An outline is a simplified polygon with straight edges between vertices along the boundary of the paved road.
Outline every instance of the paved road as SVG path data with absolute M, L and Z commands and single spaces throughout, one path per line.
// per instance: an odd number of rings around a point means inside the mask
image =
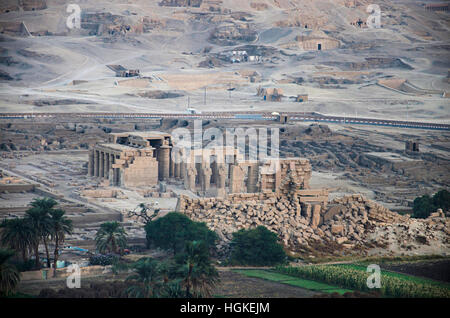
M 72 121 L 75 119 L 90 118 L 109 118 L 114 119 L 131 118 L 135 119 L 154 118 L 195 119 L 201 119 L 205 120 L 212 119 L 233 119 L 256 120 L 269 120 L 276 121 L 279 117 L 268 112 L 204 112 L 200 114 L 170 113 L 100 113 L 102 112 L 89 113 L 0 113 L 0 119 L 19 119 L 28 120 L 32 118 L 46 118 L 50 119 L 54 118 L 59 120 L 68 119 Z M 406 121 L 357 117 L 330 116 L 317 113 L 287 112 L 279 115 L 287 117 L 287 122 L 294 121 L 307 122 L 330 123 L 349 125 L 364 125 L 381 126 L 401 128 L 428 129 L 435 130 L 450 130 L 450 124 L 428 122 Z

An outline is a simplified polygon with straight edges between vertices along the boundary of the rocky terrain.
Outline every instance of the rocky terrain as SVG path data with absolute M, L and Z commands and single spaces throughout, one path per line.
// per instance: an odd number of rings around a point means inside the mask
M 292 201 L 283 194 L 266 193 L 255 197 L 253 194 L 243 194 L 231 195 L 224 200 L 216 199 L 192 199 L 181 197 L 178 207 L 179 211 L 184 213 L 194 220 L 205 222 L 210 228 L 218 233 L 221 240 L 218 246 L 221 252 L 226 253 L 233 232 L 262 225 L 279 235 L 285 246 L 293 252 L 301 252 L 307 250 L 311 246 L 331 244 L 338 251 L 344 249 L 352 251 L 359 251 L 368 255 L 374 254 L 389 255 L 409 254 L 414 255 L 419 253 L 432 254 L 448 253 L 450 249 L 450 219 L 440 210 L 424 220 L 412 219 L 408 216 L 403 216 L 389 210 L 378 204 L 359 195 L 348 196 L 335 199 L 331 202 L 328 208 L 321 212 L 321 208 L 312 210 L 311 206 L 305 205 L 299 206 L 298 202 Z

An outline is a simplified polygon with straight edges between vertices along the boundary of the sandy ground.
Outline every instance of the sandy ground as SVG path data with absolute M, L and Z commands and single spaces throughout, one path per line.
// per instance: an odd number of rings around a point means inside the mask
M 120 1 L 84 1 L 81 7 L 86 12 L 110 12 L 114 14 L 124 14 L 129 21 L 137 21 L 145 15 L 162 22 L 163 26 L 142 34 L 133 34 L 116 38 L 112 41 L 96 36 L 86 36 L 72 31 L 64 36 L 6 37 L 2 43 L 5 53 L 19 63 L 0 67 L 16 79 L 0 82 L 0 112 L 91 112 L 96 111 L 127 112 L 184 112 L 188 106 L 204 111 L 228 110 L 303 111 L 314 111 L 326 114 L 440 122 L 449 123 L 449 101 L 438 95 L 406 95 L 375 85 L 379 78 L 404 78 L 421 88 L 450 91 L 450 86 L 446 79 L 448 66 L 448 16 L 444 14 L 427 12 L 414 0 L 411 5 L 383 1 L 383 29 L 356 29 L 350 25 L 357 17 L 365 17 L 364 7 L 346 7 L 344 1 L 262 1 L 267 9 L 259 10 L 242 1 L 228 0 L 222 2 L 222 9 L 249 14 L 249 26 L 258 34 L 252 44 L 276 48 L 276 59 L 267 57 L 262 63 L 225 64 L 211 69 L 198 67 L 199 63 L 210 57 L 203 51 L 206 46 L 215 54 L 249 43 L 241 42 L 233 46 L 222 46 L 207 40 L 217 27 L 243 24 L 226 13 L 213 15 L 213 22 L 196 17 L 198 13 L 208 11 L 204 8 L 188 8 L 160 7 L 157 1 L 136 0 L 125 4 Z M 56 1 L 49 1 L 48 9 L 37 12 L 11 12 L 0 15 L 0 21 L 25 21 L 31 33 L 45 29 L 55 33 L 66 32 L 64 6 Z M 325 51 L 303 51 L 299 49 L 285 49 L 285 45 L 294 41 L 296 36 L 306 32 L 301 28 L 290 25 L 277 27 L 279 21 L 298 21 L 302 24 L 309 22 L 315 33 L 325 31 L 341 42 L 341 49 Z M 369 57 L 382 57 L 399 58 L 414 69 L 388 68 L 372 68 L 368 70 L 348 70 L 344 63 L 360 62 Z M 356 74 L 367 77 L 364 83 L 322 86 L 306 81 L 299 85 L 282 82 L 289 77 L 302 77 L 306 79 L 327 74 L 340 78 L 354 78 Z M 124 79 L 114 77 L 114 73 L 105 66 L 110 64 L 121 64 L 127 67 L 140 69 L 143 76 L 151 80 L 147 87 L 117 84 Z M 255 95 L 257 86 L 282 88 L 286 97 L 280 102 L 265 102 Z M 158 100 L 140 97 L 136 94 L 150 90 L 179 91 L 185 96 Z M 34 106 L 33 102 L 40 99 L 74 99 L 74 104 Z M 242 70 L 257 71 L 262 81 L 251 83 L 248 77 L 240 75 Z M 287 97 L 308 93 L 310 101 L 304 104 L 293 103 Z M 17 53 L 22 48 L 48 57 L 44 60 L 35 57 L 25 58 Z M 84 84 L 73 85 L 72 80 L 88 81 Z M 230 96 L 229 87 L 235 88 Z M 369 48 L 359 49 L 358 45 Z

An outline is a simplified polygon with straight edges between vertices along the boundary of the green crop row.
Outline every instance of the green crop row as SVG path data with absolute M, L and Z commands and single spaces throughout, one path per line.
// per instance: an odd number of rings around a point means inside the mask
M 347 267 L 328 265 L 310 265 L 312 266 L 288 267 L 277 267 L 276 271 L 286 275 L 309 279 L 350 289 L 369 292 L 375 290 L 368 287 L 367 280 L 372 273 L 359 270 Z M 381 273 L 381 287 L 379 290 L 383 296 L 390 297 L 419 298 L 450 298 L 450 289 L 432 284 L 426 283 L 420 283 L 395 277 Z

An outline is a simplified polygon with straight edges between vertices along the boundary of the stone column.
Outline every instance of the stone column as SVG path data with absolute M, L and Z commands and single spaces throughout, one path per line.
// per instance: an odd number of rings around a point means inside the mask
M 173 159 L 172 157 L 172 153 L 173 149 L 170 149 L 169 154 L 169 163 L 170 161 L 169 168 L 169 177 L 172 178 L 174 177 L 174 164 L 175 164 Z
M 195 187 L 195 183 L 197 172 L 197 171 L 194 165 L 189 165 L 186 169 L 186 176 L 184 180 L 185 186 L 186 189 L 192 191 L 196 191 Z
M 207 164 L 203 164 L 202 166 L 200 178 L 201 182 L 201 187 L 202 191 L 208 191 L 210 188 L 210 184 L 212 172 L 212 170 L 209 165 L 208 162 Z
M 166 180 L 169 178 L 170 164 L 170 149 L 171 147 L 166 145 L 162 145 L 158 150 L 158 160 L 159 180 Z
M 211 176 L 211 183 L 213 184 L 217 184 L 218 180 L 217 182 L 218 166 L 217 161 L 214 161 L 211 166 L 212 173 Z
M 99 153 L 98 151 L 94 149 L 94 176 L 97 177 L 99 176 Z
M 321 206 L 319 205 L 314 205 L 313 210 L 310 226 L 314 229 L 318 227 L 320 223 L 320 218 Z
M 114 154 L 110 154 L 109 157 L 109 175 L 110 185 L 115 185 L 114 172 L 114 168 L 112 168 L 113 164 L 115 163 Z
M 181 179 L 185 179 L 186 177 L 186 165 L 188 165 L 184 162 L 180 162 L 179 167 L 179 174 Z M 194 181 L 195 183 L 195 178 Z
M 254 193 L 258 192 L 257 186 L 258 178 L 259 167 L 257 162 L 253 163 L 249 166 L 249 167 L 247 183 L 247 192 L 250 193 Z
M 102 179 L 104 176 L 104 152 L 100 152 L 100 156 L 99 160 L 100 162 L 99 175 Z
M 104 177 L 107 179 L 109 179 L 110 160 L 110 155 L 109 153 L 105 153 L 105 164 L 104 162 L 105 168 Z
M 227 172 L 226 165 L 224 164 L 220 164 L 218 165 L 217 174 L 217 196 L 220 197 L 224 197 L 226 193 L 226 186 Z
M 92 148 L 89 152 L 88 167 L 88 176 L 93 176 L 94 174 L 94 164 L 95 166 L 94 159 L 94 151 Z
M 241 193 L 243 188 L 244 172 L 242 168 L 238 165 L 233 165 L 231 168 L 230 190 L 231 193 Z
M 173 148 L 172 150 L 172 154 L 174 157 L 172 161 L 173 163 L 173 177 L 177 179 L 180 177 L 180 156 L 179 152 L 173 152 Z
M 180 163 L 174 163 L 174 178 L 178 178 L 176 179 L 180 178 Z
M 123 181 L 122 172 L 121 174 L 121 169 L 117 169 L 117 185 L 121 187 L 124 186 Z

